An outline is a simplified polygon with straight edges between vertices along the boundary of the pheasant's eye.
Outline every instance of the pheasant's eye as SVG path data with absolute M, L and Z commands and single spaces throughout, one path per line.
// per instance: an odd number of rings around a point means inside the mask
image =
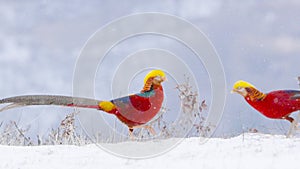
M 243 88 L 239 86 L 238 88 L 237 86 L 237 90 L 241 90 Z
M 160 76 L 156 76 L 154 79 L 154 80 L 161 81 L 162 79 L 162 77 Z
M 251 88 L 247 87 L 248 88 L 245 88 L 248 93 L 252 92 L 251 91 Z

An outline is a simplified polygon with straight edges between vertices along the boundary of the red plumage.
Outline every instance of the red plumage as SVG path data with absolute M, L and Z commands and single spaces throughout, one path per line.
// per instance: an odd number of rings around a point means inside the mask
M 290 90 L 281 90 L 277 91 L 274 91 L 266 94 L 266 95 L 263 99 L 253 100 L 248 96 L 245 97 L 246 101 L 253 107 L 264 115 L 269 118 L 278 119 L 282 119 L 286 118 L 292 113 L 298 110 L 300 110 L 300 91 Z
M 112 100 L 111 101 L 116 107 L 109 112 L 110 113 L 115 114 L 119 120 L 120 120 L 129 127 L 132 127 L 142 125 L 148 122 L 160 111 L 163 101 L 164 98 L 163 89 L 161 85 L 157 86 L 155 86 L 150 90 L 146 92 L 143 92 L 125 97 Z
M 243 96 L 248 103 L 254 108 L 265 116 L 269 118 L 276 119 L 285 119 L 291 122 L 295 121 L 294 120 L 290 115 L 292 113 L 298 110 L 300 110 L 300 91 L 294 90 L 281 90 L 275 91 L 268 93 L 263 93 L 258 90 L 251 84 L 247 82 L 243 81 L 237 81 L 234 85 L 233 89 L 232 91 L 237 93 Z

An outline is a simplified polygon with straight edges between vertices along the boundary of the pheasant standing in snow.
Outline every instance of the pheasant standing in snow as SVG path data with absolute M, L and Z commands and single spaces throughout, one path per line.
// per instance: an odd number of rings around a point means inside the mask
M 166 80 L 165 73 L 160 70 L 152 70 L 145 76 L 144 81 L 144 86 L 140 93 L 135 94 L 119 98 L 114 99 L 109 101 L 103 101 L 85 98 L 73 97 L 68 96 L 48 95 L 33 95 L 19 96 L 7 98 L 0 100 L 0 104 L 7 103 L 11 103 L 11 104 L 1 109 L 0 110 L 1 111 L 17 107 L 33 105 L 55 105 L 73 107 L 87 108 L 100 110 L 114 115 L 121 121 L 129 127 L 130 136 L 132 136 L 133 129 L 143 127 L 149 130 L 153 134 L 155 133 L 153 129 L 146 124 L 160 111 L 164 98 L 163 86 L 160 84 Z

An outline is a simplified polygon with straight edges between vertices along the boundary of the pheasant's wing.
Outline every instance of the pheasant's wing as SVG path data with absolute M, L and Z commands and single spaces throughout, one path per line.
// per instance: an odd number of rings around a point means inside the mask
M 284 92 L 289 95 L 291 100 L 299 100 L 300 102 L 300 91 L 296 90 L 288 90 Z
M 55 105 L 62 106 L 75 107 L 88 108 L 99 109 L 99 104 L 101 101 L 93 99 L 77 97 L 66 96 L 52 95 L 26 95 L 24 96 L 20 96 L 5 98 L 1 100 L 0 99 L 0 104 L 9 103 L 11 103 L 7 106 L 3 107 L 0 111 L 0 112 L 6 110 L 14 108 L 19 107 L 34 105 Z
M 129 121 L 142 124 L 147 122 L 153 118 L 160 110 L 161 106 L 160 99 L 152 96 L 155 96 L 155 91 L 148 93 L 139 93 L 119 98 L 110 101 L 116 106 L 119 111 L 120 115 L 121 115 Z
M 133 114 L 129 112 L 136 111 L 147 111 L 151 106 L 150 99 L 149 101 L 149 96 L 145 96 L 140 93 L 136 93 L 138 94 L 134 94 L 127 96 L 123 97 L 112 100 L 110 101 L 113 103 L 119 108 L 124 111 L 121 113 L 126 113 Z

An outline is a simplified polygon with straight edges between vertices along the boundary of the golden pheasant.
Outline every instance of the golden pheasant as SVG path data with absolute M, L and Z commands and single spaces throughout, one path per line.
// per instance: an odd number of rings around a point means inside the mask
M 243 81 L 237 81 L 234 85 L 232 91 L 237 93 L 243 96 L 248 103 L 254 108 L 265 116 L 269 118 L 276 119 L 285 119 L 293 123 L 294 119 L 290 116 L 294 111 L 300 110 L 300 91 L 296 90 L 279 90 L 267 93 L 260 92 L 260 91 L 256 89 L 253 85 L 247 82 Z
M 164 98 L 163 86 L 160 84 L 165 81 L 166 77 L 164 72 L 160 70 L 152 70 L 145 76 L 144 80 L 144 84 L 143 88 L 140 93 L 129 95 L 124 97 L 118 98 L 108 101 L 103 101 L 86 98 L 73 97 L 69 96 L 47 95 L 33 95 L 19 96 L 7 98 L 0 100 L 0 104 L 7 103 L 12 103 L 5 107 L 0 110 L 1 111 L 17 107 L 33 105 L 55 105 L 73 107 L 88 108 L 100 110 L 116 116 L 123 123 L 128 126 L 131 135 L 132 135 L 133 129 L 139 127 L 144 127 L 148 129 L 154 135 L 154 130 L 150 126 L 144 125 L 148 122 L 160 111 Z

